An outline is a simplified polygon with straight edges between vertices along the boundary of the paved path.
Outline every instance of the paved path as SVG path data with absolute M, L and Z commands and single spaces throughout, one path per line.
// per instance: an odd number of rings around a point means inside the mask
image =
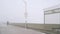
M 0 27 L 0 34 L 45 34 L 37 31 L 32 30 L 19 27 L 10 25 L 9 25 L 5 27 Z

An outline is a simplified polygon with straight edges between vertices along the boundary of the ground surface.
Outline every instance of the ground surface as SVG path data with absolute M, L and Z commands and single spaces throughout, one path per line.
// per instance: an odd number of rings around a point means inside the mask
M 45 34 L 37 31 L 32 30 L 19 27 L 10 25 L 9 25 L 5 27 L 1 27 L 0 30 L 0 34 Z

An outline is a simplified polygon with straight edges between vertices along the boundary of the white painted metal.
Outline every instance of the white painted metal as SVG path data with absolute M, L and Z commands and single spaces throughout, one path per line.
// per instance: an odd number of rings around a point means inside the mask
M 28 17 L 27 12 L 27 0 L 23 0 L 23 1 L 25 5 L 25 14 L 24 12 L 25 18 L 25 29 L 26 27 L 27 23 L 26 25 L 27 21 L 27 15 Z

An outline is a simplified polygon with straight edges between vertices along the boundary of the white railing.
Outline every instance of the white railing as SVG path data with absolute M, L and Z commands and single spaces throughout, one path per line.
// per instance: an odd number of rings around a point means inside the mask
M 49 14 L 60 13 L 60 8 L 55 8 L 57 9 L 48 10 L 44 11 L 45 15 Z

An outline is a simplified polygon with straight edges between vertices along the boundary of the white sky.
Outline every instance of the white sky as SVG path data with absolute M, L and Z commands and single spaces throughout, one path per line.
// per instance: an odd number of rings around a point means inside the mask
M 0 0 L 0 22 L 8 22 L 6 21 L 13 22 L 20 22 L 20 23 L 25 21 L 24 12 L 24 7 L 25 9 L 23 0 Z M 43 16 L 44 12 L 45 11 L 41 10 L 49 7 L 53 7 L 52 6 L 60 4 L 60 0 L 27 0 L 27 2 L 28 6 L 27 4 L 28 9 L 27 7 L 28 15 L 28 23 L 43 23 L 44 21 L 44 14 Z

